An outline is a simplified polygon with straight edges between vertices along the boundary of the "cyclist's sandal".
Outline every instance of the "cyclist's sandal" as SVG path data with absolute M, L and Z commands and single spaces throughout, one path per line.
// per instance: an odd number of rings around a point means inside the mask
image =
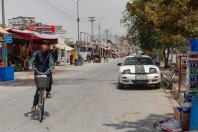
M 31 112 L 35 112 L 36 110 L 36 106 L 32 106 Z
M 47 91 L 46 98 L 52 98 L 52 95 L 48 92 Z

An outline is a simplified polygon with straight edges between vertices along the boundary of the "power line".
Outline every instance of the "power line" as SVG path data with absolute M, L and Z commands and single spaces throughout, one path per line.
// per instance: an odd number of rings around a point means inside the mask
M 75 21 L 73 19 L 69 18 L 66 17 L 60 14 L 55 10 L 54 11 L 48 6 L 40 0 L 42 2 L 38 4 L 40 4 L 44 7 L 48 9 L 53 13 L 57 15 L 62 18 L 72 21 Z
M 56 3 L 60 6 L 65 10 L 67 10 L 67 11 L 75 16 L 76 14 L 73 12 L 67 9 L 65 9 L 67 8 L 62 5 L 64 4 L 59 3 L 59 5 L 57 0 Z
M 87 13 L 85 11 L 80 4 L 80 7 L 82 11 L 85 15 L 87 17 L 88 17 Z
M 53 4 L 50 0 L 44 0 L 46 4 L 48 4 L 51 8 L 52 6 L 52 10 L 54 8 L 55 9 L 61 13 L 69 17 L 69 18 L 76 19 L 76 17 L 70 15 L 64 11 L 59 8 L 57 8 L 57 6 Z
M 70 21 L 75 21 L 75 19 L 73 18 L 67 17 L 66 18 L 64 13 L 60 13 L 60 12 L 54 9 L 41 0 L 38 0 L 41 2 L 35 1 L 37 2 L 47 9 L 49 10 L 56 15 L 62 18 L 66 19 Z

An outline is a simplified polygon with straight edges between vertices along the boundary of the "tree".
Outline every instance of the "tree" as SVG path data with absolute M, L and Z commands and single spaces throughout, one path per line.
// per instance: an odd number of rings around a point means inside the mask
M 131 25 L 128 24 L 128 31 L 137 32 L 139 37 L 140 47 L 150 49 L 150 47 L 155 49 L 163 47 L 165 54 L 165 49 L 168 49 L 180 46 L 180 43 L 187 39 L 189 42 L 189 38 L 198 37 L 198 4 L 197 0 L 148 0 L 150 1 L 142 0 L 136 0 L 127 3 L 125 14 L 125 22 L 131 22 Z M 165 63 L 165 67 L 168 67 L 168 59 L 164 53 Z M 127 32 L 130 34 L 132 32 Z M 145 43 L 145 41 L 148 42 L 149 43 Z

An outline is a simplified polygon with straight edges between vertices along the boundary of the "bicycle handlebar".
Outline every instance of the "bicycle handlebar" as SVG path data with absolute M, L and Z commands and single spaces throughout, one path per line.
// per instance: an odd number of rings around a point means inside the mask
M 34 73 L 36 73 L 40 75 L 46 75 L 51 72 L 51 69 L 49 69 L 45 72 L 41 72 L 37 70 L 39 69 L 35 68 L 34 69 Z

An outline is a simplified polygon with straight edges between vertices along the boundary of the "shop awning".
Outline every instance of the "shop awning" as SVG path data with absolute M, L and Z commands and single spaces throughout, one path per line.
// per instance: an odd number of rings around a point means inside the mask
M 9 34 L 5 29 L 0 26 L 0 34 Z
M 28 30 L 22 30 L 12 29 L 8 29 L 7 31 L 13 34 L 13 38 L 18 39 L 32 40 L 33 42 L 33 43 L 37 44 L 41 44 L 42 40 L 48 40 L 53 44 L 57 44 L 58 42 L 58 36 L 56 35 L 44 34 L 40 34 L 40 33 Z
M 71 47 L 65 44 L 56 44 L 55 47 L 59 49 L 64 49 L 68 51 L 70 51 L 74 49 L 74 48 Z
M 58 44 L 55 45 L 56 48 L 60 49 L 64 49 L 68 51 L 74 50 L 73 49 L 73 48 L 65 44 L 66 39 L 60 36 L 58 36 Z

